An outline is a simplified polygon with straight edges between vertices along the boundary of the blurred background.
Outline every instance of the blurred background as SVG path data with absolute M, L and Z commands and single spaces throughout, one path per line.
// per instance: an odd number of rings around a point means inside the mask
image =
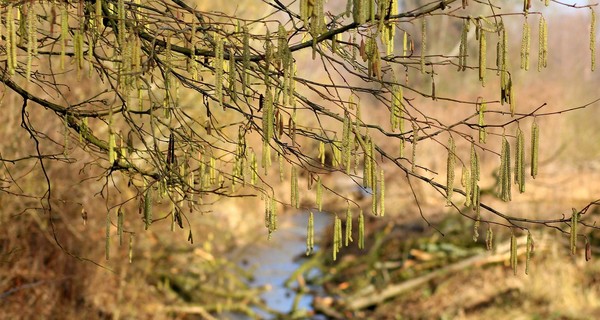
M 322 212 L 315 212 L 316 249 L 312 256 L 304 256 L 308 212 L 282 211 L 279 230 L 268 241 L 263 219 L 262 200 L 255 198 L 231 198 L 219 200 L 208 213 L 189 215 L 194 234 L 191 244 L 187 232 L 170 230 L 170 223 L 158 221 L 147 231 L 140 219 L 127 219 L 128 229 L 136 231 L 135 236 L 126 233 L 121 244 L 115 234 L 110 244 L 110 260 L 105 260 L 106 202 L 101 191 L 108 181 L 89 178 L 102 174 L 89 154 L 72 147 L 69 161 L 49 162 L 46 169 L 53 182 L 53 224 L 42 212 L 39 198 L 46 190 L 37 162 L 2 162 L 0 183 L 8 183 L 10 175 L 19 177 L 20 186 L 2 186 L 11 192 L 0 192 L 0 319 L 236 319 L 259 318 L 486 319 L 600 319 L 600 264 L 595 256 L 600 249 L 600 241 L 592 228 L 581 228 L 591 243 L 592 260 L 586 262 L 582 240 L 576 256 L 570 256 L 568 227 L 531 229 L 536 248 L 525 276 L 525 234 L 518 234 L 519 260 L 516 276 L 510 266 L 508 245 L 511 233 L 503 228 L 494 229 L 493 251 L 486 251 L 486 224 L 481 224 L 476 233 L 473 221 L 445 206 L 445 198 L 422 183 L 410 188 L 401 172 L 390 164 L 382 164 L 386 171 L 386 217 L 366 217 L 366 249 L 344 248 L 334 263 L 331 258 L 333 214 L 345 211 L 346 203 L 329 198 Z M 591 11 L 535 1 L 533 9 L 545 15 L 548 25 L 549 67 L 536 71 L 537 15 L 528 17 L 532 30 L 532 68 L 528 72 L 518 68 L 523 14 L 503 18 L 509 33 L 510 68 L 515 82 L 519 113 L 530 112 L 547 102 L 542 112 L 558 114 L 536 118 L 541 130 L 539 177 L 528 181 L 526 194 L 513 193 L 513 201 L 505 204 L 494 195 L 499 160 L 497 153 L 482 153 L 482 179 L 483 201 L 508 214 L 536 219 L 569 217 L 572 208 L 580 209 L 600 196 L 600 104 L 563 113 L 558 111 L 580 107 L 598 98 L 599 73 L 590 71 L 589 31 Z M 34 149 L 27 133 L 20 127 L 22 99 L 3 87 L 0 135 L 2 158 L 10 160 L 32 154 Z M 442 68 L 436 76 L 436 95 L 474 101 L 479 96 L 493 96 L 499 91 L 494 82 L 482 88 L 477 80 L 477 69 L 459 73 Z M 428 17 L 429 53 L 452 54 L 460 41 L 460 23 L 446 15 Z M 253 19 L 273 10 L 268 1 L 246 0 L 234 1 L 186 1 L 201 11 L 218 11 L 241 18 Z M 407 92 L 423 113 L 447 125 L 474 112 L 471 106 L 435 101 Z M 438 181 L 445 181 L 446 150 L 443 144 L 430 143 L 419 146 L 418 156 L 422 164 L 437 171 Z M 41 112 L 30 115 L 31 121 L 52 140 L 62 142 L 64 125 Z M 315 70 L 309 49 L 293 54 L 298 62 L 299 78 L 316 79 L 326 76 L 324 69 Z M 371 196 L 334 174 L 324 178 L 368 206 Z M 387 123 L 390 111 L 373 98 L 365 121 Z M 409 75 L 414 88 L 428 91 L 431 83 L 415 71 Z M 72 86 L 72 99 L 89 94 L 94 84 L 83 82 Z M 326 10 L 341 13 L 347 1 L 328 0 Z M 498 146 L 502 130 L 491 131 L 489 146 Z M 467 158 L 470 145 L 457 142 L 457 153 Z M 402 25 L 419 39 L 420 23 Z M 590 209 L 584 218 L 592 225 L 600 211 Z M 399 9 L 420 7 L 422 2 L 404 1 Z M 279 197 L 288 197 L 288 181 L 283 182 Z M 518 124 L 527 133 L 532 120 L 527 118 Z M 506 115 L 489 116 L 489 122 L 502 122 Z M 47 151 L 63 152 L 58 144 L 45 146 Z M 476 42 L 471 41 L 472 60 L 477 59 Z M 308 192 L 301 201 L 312 204 L 313 196 Z M 130 206 L 125 215 L 138 215 L 136 207 Z M 183 98 L 181 103 L 193 104 L 197 97 Z M 127 185 L 114 174 L 112 184 Z M 400 32 L 396 37 L 396 48 L 401 48 Z M 473 5 L 473 17 L 481 14 Z M 523 4 L 515 3 L 517 13 Z

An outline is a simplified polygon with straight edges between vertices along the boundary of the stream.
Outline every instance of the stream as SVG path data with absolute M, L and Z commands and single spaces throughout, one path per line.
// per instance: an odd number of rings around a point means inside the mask
M 308 213 L 278 215 L 279 226 L 277 231 L 273 233 L 270 241 L 263 243 L 258 243 L 247 248 L 240 256 L 235 258 L 239 261 L 244 261 L 244 267 L 253 270 L 254 280 L 249 284 L 255 288 L 268 285 L 271 289 L 260 296 L 269 308 L 282 313 L 289 313 L 292 309 L 296 295 L 295 290 L 286 288 L 284 283 L 300 265 L 300 261 L 295 261 L 306 249 L 306 236 L 308 220 Z M 315 239 L 319 238 L 323 230 L 331 223 L 329 214 L 314 212 Z M 312 310 L 313 297 L 309 294 L 304 294 L 299 299 L 297 309 L 308 311 Z M 274 319 L 273 315 L 258 309 L 254 309 L 262 319 Z M 245 317 L 236 315 L 229 318 L 238 320 L 245 319 Z M 315 245 L 315 251 L 320 249 Z

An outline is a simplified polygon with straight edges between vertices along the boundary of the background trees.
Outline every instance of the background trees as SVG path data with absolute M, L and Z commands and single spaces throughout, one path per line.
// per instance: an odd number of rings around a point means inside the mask
M 492 235 L 494 230 L 509 227 L 513 235 L 537 224 L 573 233 L 571 247 L 587 243 L 586 237 L 578 237 L 571 225 L 594 228 L 584 215 L 594 202 L 567 212 L 520 212 L 495 200 L 509 201 L 530 182 L 540 158 L 533 134 L 548 116 L 592 105 L 595 98 L 565 106 L 529 100 L 532 79 L 554 62 L 553 48 L 548 46 L 549 31 L 543 3 L 526 2 L 521 6 L 463 1 L 420 3 L 385 1 L 256 1 L 265 12 L 237 12 L 221 3 L 199 4 L 183 1 L 21 1 L 2 4 L 4 62 L 2 79 L 11 115 L 7 124 L 14 139 L 2 152 L 5 168 L 3 194 L 27 199 L 19 210 L 41 209 L 53 228 L 52 214 L 60 203 L 74 201 L 68 209 L 86 217 L 102 215 L 106 223 L 106 259 L 115 236 L 126 245 L 129 238 L 159 220 L 170 221 L 171 229 L 183 228 L 189 241 L 197 239 L 189 219 L 220 208 L 224 198 L 259 196 L 264 203 L 266 235 L 277 230 L 277 214 L 285 210 L 321 211 L 335 213 L 336 251 L 351 238 L 342 234 L 354 220 L 357 243 L 365 214 L 384 215 L 387 207 L 399 211 L 412 202 L 426 220 L 428 207 L 447 205 L 474 222 L 476 233 Z M 61 181 L 48 170 L 62 162 L 81 167 L 82 179 L 102 181 L 77 200 L 53 181 Z M 595 31 L 593 22 L 585 28 L 592 35 L 588 44 L 573 46 L 571 50 L 592 50 L 588 63 L 594 68 Z M 577 6 L 554 2 L 550 6 L 563 10 L 584 10 L 593 13 L 593 6 Z M 95 192 L 103 204 L 101 210 L 85 204 Z M 247 212 L 240 219 L 256 220 L 257 216 Z M 338 206 L 329 211 L 326 203 L 338 201 Z

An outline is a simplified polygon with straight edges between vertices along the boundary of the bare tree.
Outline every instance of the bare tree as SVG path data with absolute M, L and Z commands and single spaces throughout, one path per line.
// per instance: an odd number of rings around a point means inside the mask
M 401 173 L 398 177 L 413 190 L 415 204 L 420 204 L 413 185 L 423 183 L 465 217 L 490 225 L 487 238 L 491 241 L 491 225 L 524 230 L 535 224 L 570 232 L 573 253 L 578 241 L 576 225 L 592 228 L 582 217 L 595 202 L 567 216 L 536 220 L 498 210 L 480 200 L 480 159 L 484 153 L 502 160 L 498 175 L 498 197 L 510 202 L 513 183 L 523 193 L 528 176 L 537 176 L 539 129 L 536 121 L 531 121 L 531 139 L 519 125 L 530 119 L 558 114 L 545 111 L 543 105 L 522 112 L 517 106 L 514 82 L 519 63 L 510 63 L 506 28 L 519 17 L 524 21 L 520 67 L 529 70 L 532 25 L 539 24 L 538 69 L 548 64 L 546 19 L 529 0 L 520 9 L 489 2 L 443 0 L 416 4 L 392 1 L 262 0 L 269 10 L 250 18 L 237 18 L 234 12 L 206 11 L 182 0 L 4 1 L 2 2 L 2 83 L 22 98 L 20 125 L 27 131 L 36 150 L 32 156 L 14 160 L 3 154 L 4 162 L 35 161 L 45 176 L 46 192 L 41 199 L 47 212 L 51 212 L 52 182 L 45 169 L 52 161 L 70 161 L 85 153 L 94 161 L 85 166 L 102 167 L 106 190 L 119 195 L 114 179 L 125 179 L 135 194 L 124 202 L 138 202 L 147 229 L 156 218 L 151 207 L 158 197 L 168 199 L 172 224 L 187 229 L 187 216 L 207 209 L 222 197 L 262 196 L 265 201 L 265 221 L 269 234 L 277 228 L 277 206 L 321 211 L 324 195 L 337 197 L 348 203 L 347 223 L 352 223 L 352 211 L 359 210 L 359 228 L 363 228 L 363 210 L 360 203 L 321 178 L 334 171 L 349 178 L 372 198 L 370 212 L 385 215 L 385 168 Z M 478 99 L 436 93 L 436 85 L 456 79 L 488 86 Z M 418 148 L 427 143 L 444 146 L 448 174 L 438 182 L 439 173 L 428 164 L 434 155 L 419 155 Z M 29 121 L 33 113 L 60 119 L 65 127 L 62 143 Z M 123 232 L 122 201 L 109 221 Z M 276 197 L 280 174 L 289 189 L 289 198 Z M 342 221 L 336 216 L 336 250 L 342 246 Z M 442 118 L 425 106 L 448 106 L 448 114 Z M 551 6 L 588 10 L 593 6 L 573 6 L 554 1 Z M 460 157 L 456 144 L 470 145 L 470 153 Z M 594 21 L 592 17 L 590 48 L 594 67 Z M 308 191 L 299 189 L 299 177 L 306 177 Z M 306 193 L 317 198 L 315 203 L 300 202 Z M 445 28 L 433 28 L 444 18 Z M 502 143 L 486 143 L 488 136 Z M 13 193 L 8 185 L 0 191 Z M 462 111 L 451 113 L 449 105 Z

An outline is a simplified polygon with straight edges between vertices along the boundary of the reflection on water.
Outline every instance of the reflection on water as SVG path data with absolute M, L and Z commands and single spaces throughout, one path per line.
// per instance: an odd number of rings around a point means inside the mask
M 253 270 L 254 281 L 250 284 L 256 287 L 268 285 L 271 289 L 260 296 L 269 308 L 282 313 L 289 313 L 293 306 L 296 292 L 285 287 L 284 283 L 300 265 L 295 259 L 306 250 L 306 235 L 308 219 L 308 214 L 299 213 L 297 214 L 283 214 L 278 216 L 279 228 L 272 236 L 270 241 L 266 244 L 259 243 L 246 249 L 237 259 L 247 262 L 247 267 Z M 315 223 L 315 237 L 317 238 L 325 227 L 331 223 L 330 215 L 323 213 L 315 213 L 314 217 Z M 313 298 L 311 295 L 304 295 L 299 298 L 297 310 L 310 310 Z M 272 317 L 260 310 L 256 310 L 261 318 L 267 318 Z M 244 319 L 237 316 L 233 319 Z

